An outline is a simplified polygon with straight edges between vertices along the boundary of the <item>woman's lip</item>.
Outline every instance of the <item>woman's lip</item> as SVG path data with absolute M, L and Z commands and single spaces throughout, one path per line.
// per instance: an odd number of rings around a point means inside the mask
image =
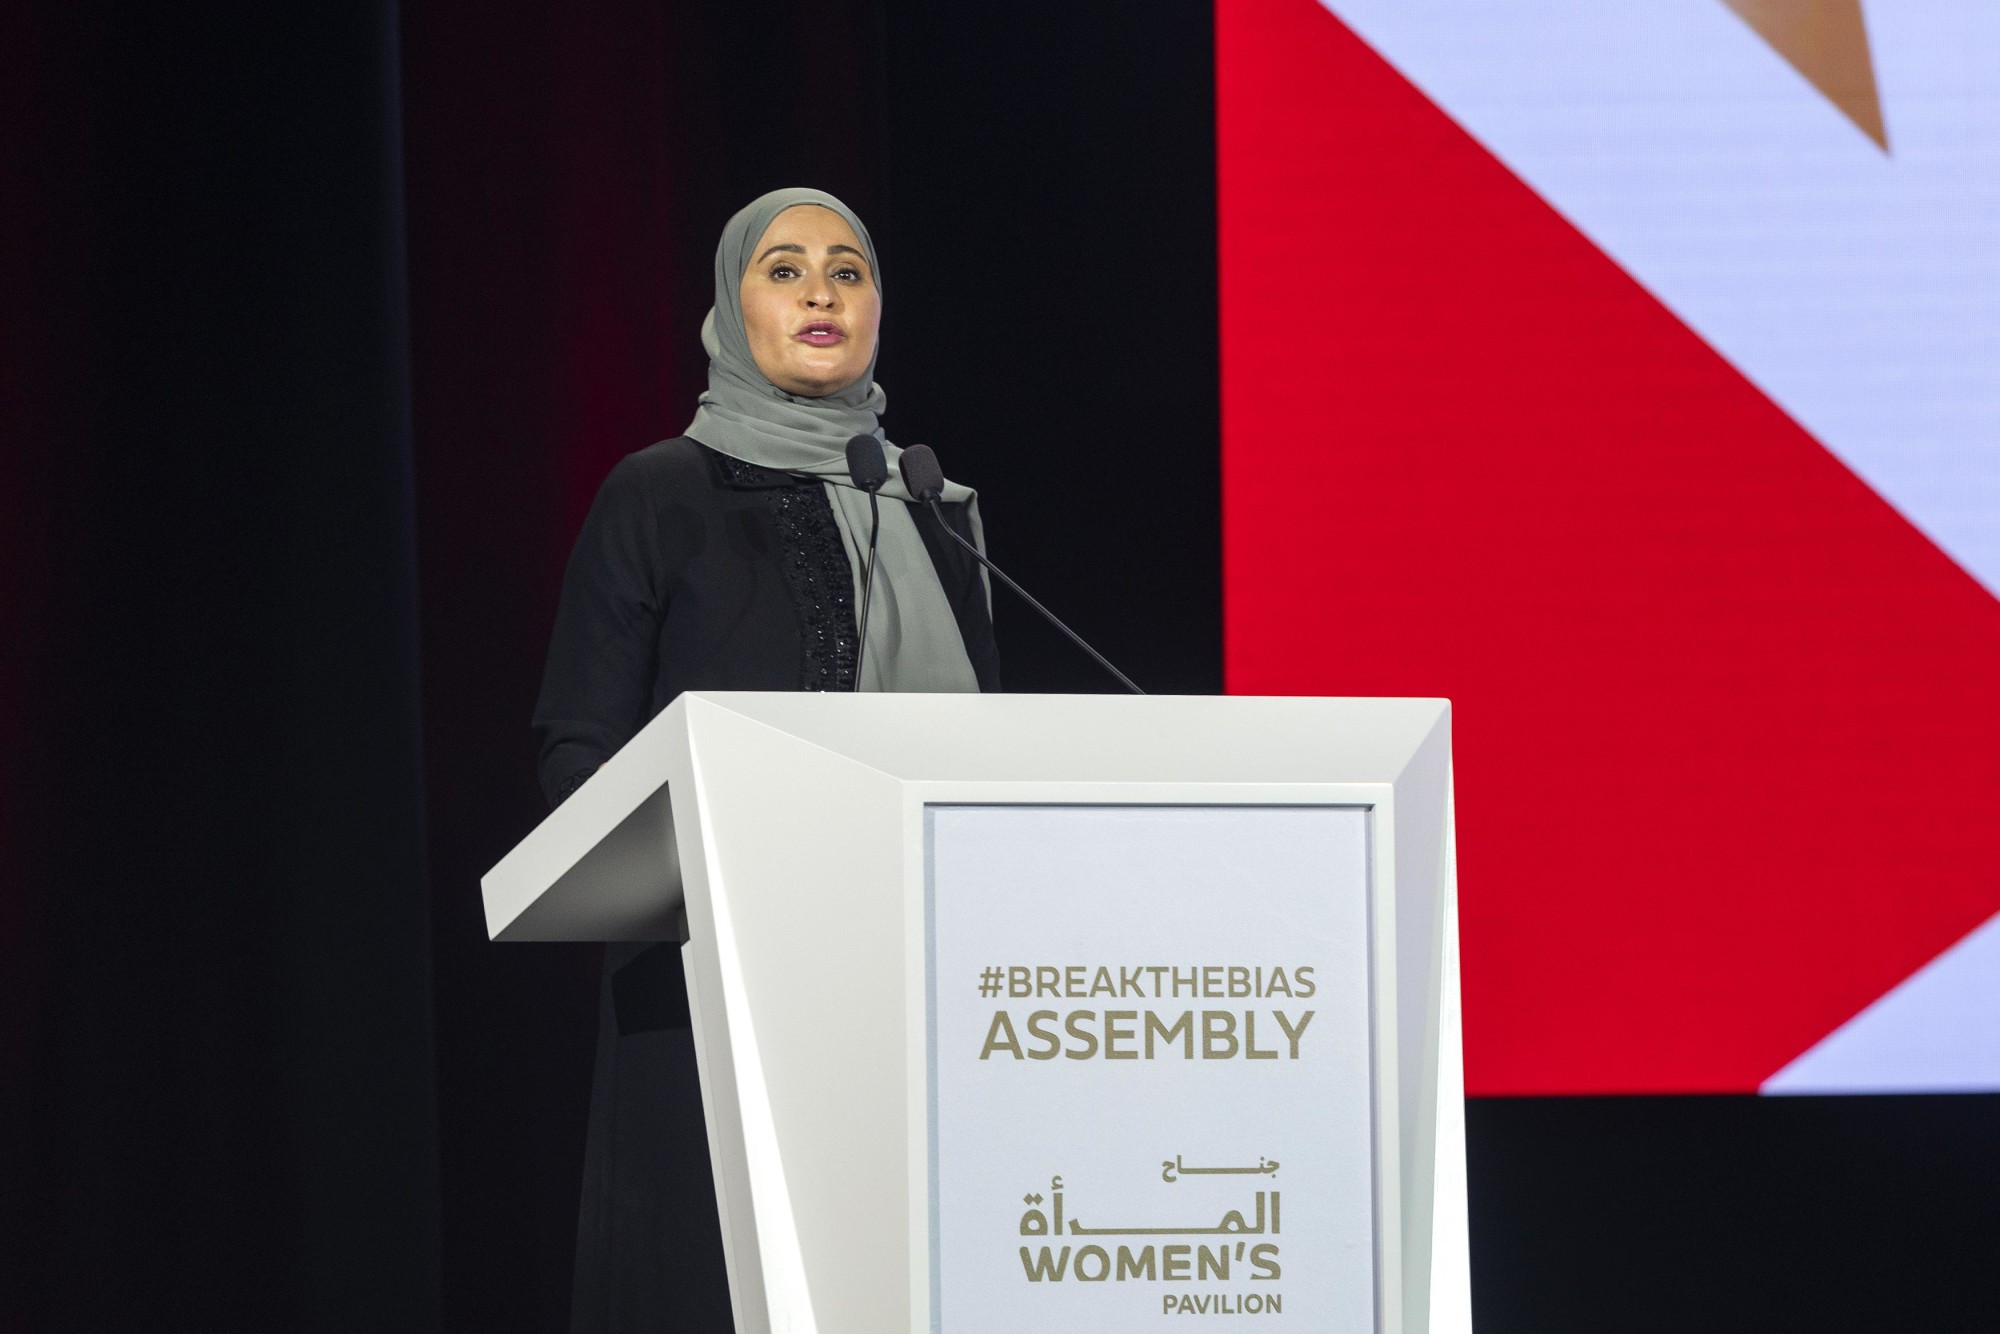
M 799 340 L 814 346 L 830 346 L 844 340 L 845 335 L 838 326 L 830 323 L 819 322 L 805 326 L 794 336 Z

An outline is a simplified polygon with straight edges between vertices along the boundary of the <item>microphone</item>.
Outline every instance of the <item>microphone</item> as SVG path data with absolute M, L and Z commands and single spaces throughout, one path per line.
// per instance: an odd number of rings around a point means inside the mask
M 882 442 L 873 434 L 857 434 L 846 443 L 845 452 L 850 481 L 857 487 L 867 493 L 870 505 L 871 523 L 859 617 L 859 631 L 853 690 L 859 692 L 861 687 L 880 524 L 878 491 L 890 477 Z
M 915 498 L 926 505 L 940 529 L 967 551 L 985 568 L 1015 592 L 1045 619 L 1086 652 L 1130 692 L 1141 695 L 1146 693 L 1016 582 L 997 567 L 973 544 L 958 534 L 945 519 L 939 502 L 946 480 L 934 451 L 927 446 L 919 444 L 904 449 L 898 462 L 906 488 Z
M 850 479 L 857 488 L 873 494 L 889 480 L 889 471 L 883 445 L 877 437 L 871 434 L 857 434 L 846 443 L 845 451 Z

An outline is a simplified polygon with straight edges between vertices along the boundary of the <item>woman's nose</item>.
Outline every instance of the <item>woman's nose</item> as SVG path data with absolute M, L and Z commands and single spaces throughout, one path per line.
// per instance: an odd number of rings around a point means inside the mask
M 804 294 L 805 301 L 808 306 L 817 309 L 832 309 L 837 303 L 837 288 L 824 276 L 812 279 L 806 286 Z

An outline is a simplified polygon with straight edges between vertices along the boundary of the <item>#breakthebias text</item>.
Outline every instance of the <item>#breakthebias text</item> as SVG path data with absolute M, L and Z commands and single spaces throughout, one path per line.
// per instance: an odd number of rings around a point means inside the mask
M 1315 1013 L 1310 1008 L 1218 1009 L 1187 1007 L 1172 1011 L 1139 1005 L 1131 1008 L 1032 1009 L 1018 1016 L 1006 1007 L 993 1011 L 979 1059 L 1052 1060 L 1059 1056 L 1072 1060 L 1237 1059 L 1256 1060 L 1299 1059 L 1301 1041 Z M 1142 964 L 1129 966 L 989 965 L 980 971 L 978 986 L 982 998 L 1018 1000 L 1058 999 L 1171 1000 L 1309 999 L 1317 993 L 1313 967 Z

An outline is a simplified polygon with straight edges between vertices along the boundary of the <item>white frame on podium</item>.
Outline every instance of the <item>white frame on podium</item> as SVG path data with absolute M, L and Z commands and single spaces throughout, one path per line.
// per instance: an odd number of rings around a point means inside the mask
M 678 698 L 483 879 L 489 935 L 496 941 L 687 940 L 684 957 L 731 1288 L 739 1334 L 876 1334 L 932 1330 L 925 809 L 943 805 L 1345 806 L 1370 811 L 1372 1025 L 1376 1193 L 1376 1328 L 1384 1334 L 1456 1334 L 1471 1330 L 1448 703 L 1422 699 L 848 694 L 693 692 Z

